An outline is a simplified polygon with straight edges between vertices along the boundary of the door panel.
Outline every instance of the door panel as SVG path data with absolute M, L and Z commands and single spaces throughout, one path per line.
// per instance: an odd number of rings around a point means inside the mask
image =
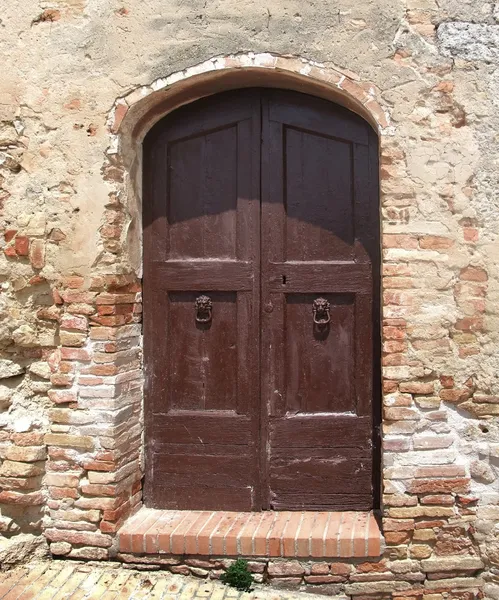
M 173 410 L 234 410 L 234 400 L 237 396 L 237 375 L 238 371 L 237 356 L 237 309 L 235 292 L 210 292 L 208 294 L 213 304 L 212 312 L 213 319 L 210 327 L 201 322 L 192 327 L 193 306 L 196 300 L 196 293 L 191 292 L 169 293 L 168 327 L 170 346 L 168 371 L 170 375 L 167 388 L 168 406 Z
M 285 364 L 286 414 L 326 412 L 331 413 L 355 411 L 355 399 L 352 387 L 354 383 L 354 299 L 352 295 L 330 294 L 321 295 L 330 303 L 330 327 L 322 329 L 314 327 L 313 316 L 310 308 L 316 296 L 309 294 L 286 294 L 284 299 L 285 305 L 285 328 L 284 332 L 285 344 Z
M 182 108 L 159 122 L 147 136 L 144 147 L 144 354 L 146 377 L 146 503 L 151 507 L 215 510 L 308 509 L 364 509 L 373 507 L 373 401 L 380 388 L 374 371 L 379 368 L 379 239 L 377 137 L 360 117 L 331 103 L 297 93 L 272 90 L 243 90 L 217 95 Z M 197 319 L 196 300 L 207 295 L 211 303 L 211 320 Z
M 235 259 L 237 255 L 237 178 L 226 174 L 233 174 L 237 172 L 237 125 L 230 124 L 226 128 L 204 133 L 195 137 L 173 142 L 169 145 L 169 161 L 170 187 L 167 198 L 168 205 L 169 259 L 187 258 L 226 258 Z
M 369 153 L 357 149 L 371 144 L 370 129 L 359 117 L 319 99 L 307 99 L 297 94 L 269 91 L 264 102 L 263 118 L 262 183 L 262 392 L 268 417 L 267 486 L 269 507 L 283 509 L 317 508 L 332 509 L 345 507 L 363 509 L 372 507 L 372 426 L 373 265 L 377 264 L 376 248 L 362 236 L 379 226 L 375 214 L 363 205 L 372 201 L 364 182 L 369 176 Z M 314 305 L 328 307 L 318 320 L 327 322 L 314 324 Z
M 259 510 L 261 505 L 257 464 L 259 457 L 259 271 L 260 109 L 258 93 L 244 96 L 229 94 L 190 105 L 165 118 L 147 135 L 145 145 L 144 328 L 146 376 L 146 476 L 145 497 L 149 506 L 161 508 L 222 509 Z M 211 309 L 196 308 L 198 299 L 208 297 Z
M 352 160 L 351 143 L 285 126 L 282 133 L 284 137 L 285 180 L 284 209 L 287 216 L 285 224 L 285 260 L 296 261 L 343 260 L 352 260 L 354 235 L 352 181 Z M 302 157 L 311 157 L 305 162 Z

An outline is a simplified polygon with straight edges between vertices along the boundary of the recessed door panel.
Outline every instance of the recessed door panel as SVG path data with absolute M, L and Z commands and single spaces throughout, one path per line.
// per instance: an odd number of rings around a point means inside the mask
M 237 250 L 237 170 L 238 166 L 237 139 L 237 125 L 232 125 L 224 129 L 206 132 L 195 137 L 171 142 L 168 148 L 168 167 L 170 187 L 166 200 L 168 204 L 169 244 L 169 255 L 170 259 L 189 258 L 236 258 Z
M 328 316 L 329 322 L 319 327 L 314 321 L 313 307 L 318 295 L 308 294 L 285 294 L 285 360 L 286 410 L 288 414 L 301 413 L 327 413 L 356 412 L 355 385 L 354 295 L 326 293 L 319 297 L 328 303 Z
M 353 259 L 354 223 L 354 211 L 352 187 L 352 146 L 350 142 L 284 126 L 283 135 L 285 140 L 284 157 L 284 207 L 287 217 L 285 225 L 285 258 L 289 261 L 307 261 L 330 260 L 334 256 L 336 260 L 349 260 Z
M 235 292 L 214 292 L 202 294 L 211 301 L 211 315 L 200 315 L 193 326 L 193 314 L 197 300 L 201 295 L 194 292 L 174 293 L 169 294 L 168 326 L 170 343 L 168 352 L 169 360 L 168 370 L 169 376 L 167 391 L 169 408 L 175 410 L 234 410 L 237 394 L 238 353 L 237 340 L 237 300 Z

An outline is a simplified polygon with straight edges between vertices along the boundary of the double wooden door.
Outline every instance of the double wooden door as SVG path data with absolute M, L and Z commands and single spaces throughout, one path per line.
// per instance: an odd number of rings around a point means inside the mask
M 211 510 L 320 509 L 365 509 L 373 507 L 373 398 L 377 392 L 379 228 L 377 136 L 360 117 L 336 105 L 298 93 L 264 89 L 247 89 L 213 96 L 181 108 L 157 123 L 144 142 L 144 332 L 146 477 L 145 500 L 150 507 Z

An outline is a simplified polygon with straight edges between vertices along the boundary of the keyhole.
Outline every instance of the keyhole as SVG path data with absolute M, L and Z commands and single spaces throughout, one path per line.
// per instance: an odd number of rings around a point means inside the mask
M 286 275 L 282 275 L 282 284 L 285 285 L 286 285 Z

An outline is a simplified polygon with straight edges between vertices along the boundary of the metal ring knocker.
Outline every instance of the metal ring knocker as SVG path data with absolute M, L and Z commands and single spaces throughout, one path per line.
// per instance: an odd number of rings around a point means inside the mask
M 202 295 L 197 297 L 195 301 L 195 308 L 196 314 L 195 318 L 197 323 L 206 324 L 212 321 L 212 302 L 210 298 L 206 295 Z
M 324 298 L 320 297 L 314 300 L 312 308 L 313 314 L 313 320 L 314 324 L 320 326 L 318 327 L 323 327 L 330 323 L 330 304 L 328 300 Z

